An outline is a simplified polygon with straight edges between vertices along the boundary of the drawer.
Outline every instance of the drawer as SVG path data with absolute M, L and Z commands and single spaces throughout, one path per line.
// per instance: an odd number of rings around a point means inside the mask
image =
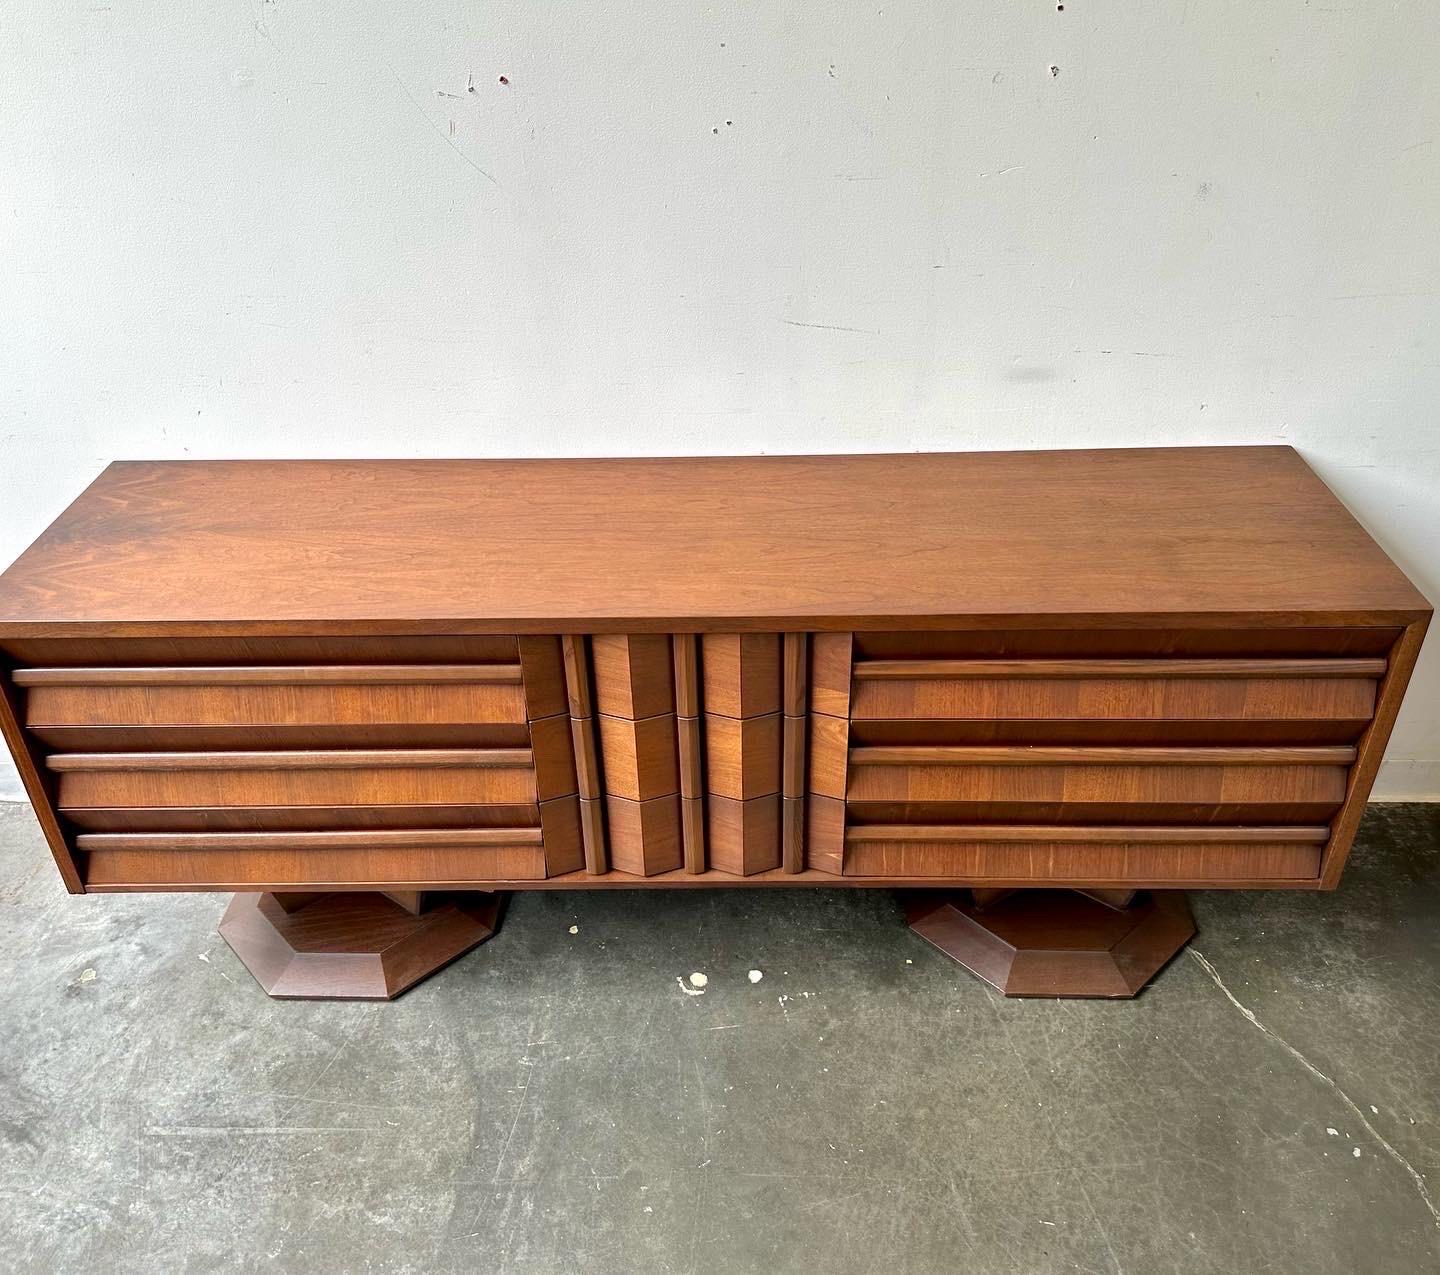
M 281 832 L 367 830 L 540 828 L 540 804 L 476 804 L 409 804 L 338 806 L 316 805 L 70 807 L 66 812 L 68 823 L 79 832 Z
M 1355 722 L 1356 734 L 1373 715 L 1378 682 L 1388 666 L 1384 658 L 1216 659 L 877 659 L 854 663 L 851 714 L 854 719 L 954 719 L 1220 721 Z
M 43 737 L 46 728 L 115 727 L 224 727 L 449 726 L 470 724 L 523 725 L 528 718 L 520 663 L 432 665 L 323 665 L 200 667 L 19 668 L 12 681 L 25 692 L 25 725 Z
M 850 827 L 845 834 L 844 875 L 1056 883 L 1072 882 L 1159 885 L 1170 883 L 1238 884 L 1265 881 L 1312 879 L 1318 875 L 1321 853 L 1329 832 L 1326 827 L 1191 827 L 924 825 L 879 824 Z
M 58 806 L 63 810 L 98 807 L 335 806 L 430 805 L 532 803 L 538 798 L 532 755 L 529 749 L 398 750 L 54 754 L 45 763 L 58 777 Z
M 1034 803 L 1079 804 L 1094 803 L 1137 808 L 1183 804 L 1253 807 L 1300 805 L 1329 811 L 1344 799 L 1348 768 L 1356 756 L 1354 747 L 1233 748 L 876 746 L 850 748 L 846 793 L 848 802 L 1006 804 L 1013 806 Z
M 472 829 L 421 828 L 354 831 L 80 833 L 75 847 L 84 857 L 85 878 L 90 889 L 163 884 L 170 888 L 248 888 L 260 882 L 268 887 L 331 885 L 456 883 L 540 879 L 547 875 L 541 828 L 520 826 Z

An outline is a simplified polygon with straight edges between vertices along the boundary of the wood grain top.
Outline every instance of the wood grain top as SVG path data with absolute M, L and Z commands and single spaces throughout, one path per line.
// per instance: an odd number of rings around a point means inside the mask
M 1428 603 L 1290 447 L 1236 447 L 1049 452 L 683 459 L 449 461 L 198 461 L 113 463 L 0 579 L 0 635 L 133 634 L 223 634 L 837 629 L 1074 622 L 1405 622 L 1428 614 Z

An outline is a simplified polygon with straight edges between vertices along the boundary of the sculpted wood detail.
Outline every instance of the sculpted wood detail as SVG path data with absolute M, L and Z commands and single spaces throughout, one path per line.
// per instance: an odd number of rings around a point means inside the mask
M 0 580 L 0 726 L 69 890 L 244 889 L 276 900 L 240 909 L 233 927 L 260 966 L 278 952 L 276 934 L 330 892 L 387 891 L 416 913 L 426 888 L 586 888 L 796 884 L 931 885 L 987 892 L 932 908 L 926 925 L 993 971 L 1002 912 L 1011 928 L 1008 987 L 1060 986 L 1017 974 L 1041 959 L 1017 942 L 1027 887 L 1066 886 L 1133 911 L 1104 957 L 1044 956 L 1064 967 L 1131 979 L 1185 928 L 1178 911 L 1147 887 L 1332 889 L 1338 880 L 1428 624 L 1429 606 L 1289 448 L 1165 449 L 1161 451 L 629 461 L 128 463 L 112 466 Z M 213 564 L 214 527 L 226 529 L 226 571 Z M 1045 904 L 1036 914 L 1069 925 L 1065 906 Z

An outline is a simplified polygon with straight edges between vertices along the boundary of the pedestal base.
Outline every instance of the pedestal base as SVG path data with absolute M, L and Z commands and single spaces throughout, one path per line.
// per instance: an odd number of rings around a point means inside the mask
M 239 894 L 234 896 L 218 930 L 263 989 L 272 997 L 302 999 L 391 999 L 495 934 L 504 896 L 478 893 L 434 896 L 430 901 L 417 894 L 345 893 L 319 894 Z
M 1195 926 L 1183 891 L 1089 892 L 1026 889 L 1013 891 L 965 891 L 911 896 L 906 902 L 907 920 L 914 931 L 1008 997 L 1131 998 L 1194 936 Z

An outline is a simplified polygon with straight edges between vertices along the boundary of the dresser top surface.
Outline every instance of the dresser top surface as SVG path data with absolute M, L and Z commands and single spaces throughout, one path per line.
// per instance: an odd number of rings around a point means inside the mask
M 1427 613 L 1429 605 L 1292 448 L 1286 446 L 1082 451 L 680 459 L 119 462 L 110 466 L 0 578 L 0 633 L 61 634 L 90 629 L 134 633 L 500 631 L 881 627 L 964 622 L 1235 617 L 1401 621 Z

